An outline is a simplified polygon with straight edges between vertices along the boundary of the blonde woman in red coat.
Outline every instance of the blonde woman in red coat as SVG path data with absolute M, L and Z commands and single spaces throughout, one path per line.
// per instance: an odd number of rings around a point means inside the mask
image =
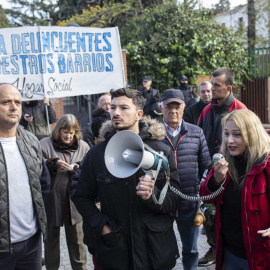
M 237 110 L 225 115 L 222 121 L 223 133 L 222 145 L 221 150 L 224 157 L 215 163 L 210 173 L 200 188 L 200 196 L 209 195 L 218 189 L 222 183 L 225 190 L 217 197 L 207 202 L 216 202 L 216 231 L 217 237 L 216 260 L 216 269 L 221 270 L 257 270 L 270 269 L 270 158 L 269 154 L 270 148 L 270 137 L 264 129 L 260 120 L 252 111 L 246 110 Z

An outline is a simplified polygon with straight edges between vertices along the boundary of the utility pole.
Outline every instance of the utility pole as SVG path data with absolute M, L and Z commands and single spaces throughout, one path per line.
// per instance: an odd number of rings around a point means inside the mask
M 45 109 L 47 121 L 48 130 L 49 134 L 51 134 L 51 130 L 49 120 L 48 110 L 48 106 L 46 105 L 45 104 Z M 46 13 L 47 17 L 46 19 L 45 17 L 45 21 L 47 21 L 47 26 L 51 26 L 51 23 L 52 19 L 50 17 L 49 12 Z
M 248 35 L 247 33 L 248 41 L 248 49 L 255 48 L 256 31 L 255 26 L 256 20 L 255 7 L 254 0 L 248 0 L 247 12 L 248 14 Z
M 47 26 L 51 26 L 51 21 L 54 19 L 50 18 L 50 15 L 48 11 L 46 14 L 47 16 L 48 17 L 43 20 L 47 21 Z

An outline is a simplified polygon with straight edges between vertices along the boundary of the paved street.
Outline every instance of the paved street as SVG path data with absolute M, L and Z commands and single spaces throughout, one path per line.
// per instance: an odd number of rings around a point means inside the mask
M 61 266 L 58 270 L 72 270 L 69 259 L 68 251 L 65 238 L 65 233 L 63 227 L 61 230 Z M 200 253 L 199 257 L 203 256 L 208 250 L 209 248 L 208 244 L 206 242 L 206 236 L 200 233 L 198 244 L 199 251 Z M 175 230 L 179 248 L 180 253 L 180 257 L 177 262 L 177 266 L 176 264 L 175 270 L 182 270 L 183 268 L 181 260 L 181 243 L 179 234 L 175 224 L 174 223 L 174 228 Z M 87 261 L 87 269 L 89 270 L 93 270 L 93 267 L 91 255 L 88 252 Z M 214 270 L 216 265 L 212 265 L 208 267 L 198 267 L 198 270 Z M 47 268 L 43 267 L 42 270 L 43 270 Z

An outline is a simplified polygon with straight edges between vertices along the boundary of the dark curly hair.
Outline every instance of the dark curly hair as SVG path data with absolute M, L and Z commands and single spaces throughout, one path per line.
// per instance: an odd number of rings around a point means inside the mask
M 134 89 L 128 88 L 121 88 L 117 90 L 111 90 L 110 92 L 112 99 L 118 97 L 123 96 L 127 96 L 125 97 L 131 98 L 137 109 L 142 110 L 143 110 L 145 101 L 144 98 L 139 91 Z

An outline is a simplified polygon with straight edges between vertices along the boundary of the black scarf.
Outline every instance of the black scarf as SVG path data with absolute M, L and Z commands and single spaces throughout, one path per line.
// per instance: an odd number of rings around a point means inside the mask
M 53 146 L 56 151 L 61 152 L 75 152 L 78 148 L 79 145 L 77 140 L 75 138 L 74 141 L 70 144 L 66 144 L 59 140 L 57 140 L 53 139 Z

